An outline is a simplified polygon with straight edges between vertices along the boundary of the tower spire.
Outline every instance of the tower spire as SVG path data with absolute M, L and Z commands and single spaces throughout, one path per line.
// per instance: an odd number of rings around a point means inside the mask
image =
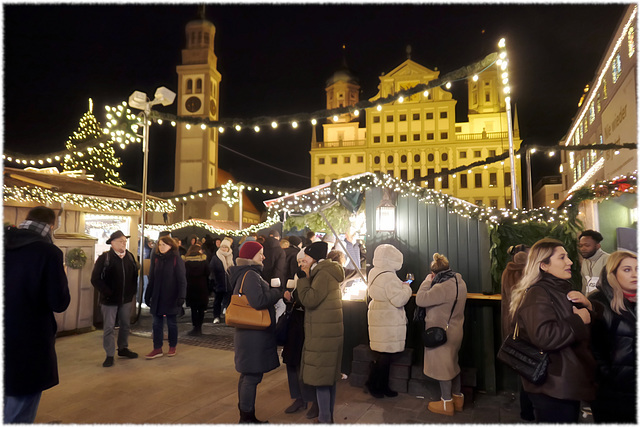
M 203 4 L 199 6 L 198 7 L 198 15 L 201 20 L 205 20 L 205 10 L 206 6 L 207 5 Z

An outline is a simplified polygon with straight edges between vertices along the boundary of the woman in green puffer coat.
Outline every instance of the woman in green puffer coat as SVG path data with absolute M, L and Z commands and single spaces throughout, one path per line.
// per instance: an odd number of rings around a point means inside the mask
M 316 242 L 305 248 L 305 258 L 303 258 L 302 269 L 307 276 L 298 280 L 297 287 L 298 296 L 305 309 L 305 320 L 304 324 L 305 336 L 301 364 L 301 376 L 304 383 L 316 387 L 316 394 L 319 410 L 318 423 L 333 423 L 333 411 L 335 403 L 336 381 L 340 379 L 343 343 L 343 325 L 342 302 L 339 285 L 344 279 L 344 270 L 337 262 L 325 259 L 329 248 L 326 242 Z

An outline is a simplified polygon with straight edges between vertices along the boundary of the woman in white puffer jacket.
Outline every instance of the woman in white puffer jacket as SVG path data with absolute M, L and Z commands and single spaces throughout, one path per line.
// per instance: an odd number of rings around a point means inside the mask
M 409 283 L 401 282 L 396 273 L 403 265 L 403 255 L 398 249 L 389 244 L 382 244 L 377 247 L 374 253 L 373 262 L 374 267 L 368 274 L 369 295 L 371 299 L 368 310 L 368 318 L 370 346 L 376 356 L 376 360 L 372 363 L 369 377 L 365 385 L 372 396 L 377 398 L 397 396 L 397 392 L 390 389 L 388 383 L 391 358 L 391 354 L 402 352 L 405 347 L 405 343 L 407 327 L 407 319 L 404 308 L 411 296 L 412 291 Z

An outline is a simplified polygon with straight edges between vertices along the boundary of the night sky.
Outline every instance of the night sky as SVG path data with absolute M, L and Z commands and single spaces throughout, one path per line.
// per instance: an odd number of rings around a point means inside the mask
M 341 66 L 343 55 L 342 45 L 346 45 L 346 62 L 362 86 L 361 101 L 377 94 L 378 76 L 392 70 L 406 59 L 406 45 L 412 45 L 411 60 L 444 74 L 477 61 L 497 49 L 498 40 L 505 36 L 510 59 L 510 85 L 524 143 L 556 145 L 568 129 L 584 87 L 591 81 L 626 7 L 612 4 L 596 5 L 396 5 L 238 5 L 208 4 L 205 17 L 216 26 L 215 50 L 222 79 L 220 90 L 220 118 L 248 118 L 311 112 L 325 109 L 325 82 Z M 106 120 L 104 106 L 125 102 L 134 90 L 144 91 L 152 98 L 156 88 L 163 85 L 176 92 L 177 80 L 176 65 L 180 65 L 187 21 L 197 19 L 197 5 L 4 5 L 4 149 L 27 154 L 43 154 L 64 149 L 64 144 L 88 108 L 88 98 L 93 98 L 95 115 L 104 126 Z M 255 133 L 251 130 L 228 131 L 219 138 L 221 144 L 266 163 L 308 177 L 311 125 L 303 124 L 296 131 L 285 125 Z M 174 169 L 175 129 L 166 124 L 151 127 L 149 191 L 172 191 Z M 220 166 L 242 181 L 297 189 L 308 187 L 309 180 L 270 169 L 219 148 Z M 122 173 L 128 188 L 140 190 L 142 156 L 138 145 L 117 152 L 124 162 Z M 540 176 L 558 174 L 557 166 L 538 154 L 533 156 L 534 184 Z M 467 86 L 463 81 L 451 89 L 458 102 L 457 121 L 466 121 Z M 175 114 L 176 106 L 153 108 Z

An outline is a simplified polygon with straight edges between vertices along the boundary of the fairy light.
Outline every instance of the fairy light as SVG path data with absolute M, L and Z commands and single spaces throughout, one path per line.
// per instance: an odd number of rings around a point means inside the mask
M 297 121 L 293 121 L 292 123 L 292 127 L 295 128 L 299 127 L 298 126 L 298 125 Z
M 382 109 L 382 106 L 381 105 L 377 105 L 376 109 L 379 113 Z
M 274 130 L 275 129 L 278 127 L 278 123 L 276 121 L 272 121 L 271 126 Z
M 315 126 L 317 124 L 317 120 L 315 118 L 311 120 L 311 124 Z

